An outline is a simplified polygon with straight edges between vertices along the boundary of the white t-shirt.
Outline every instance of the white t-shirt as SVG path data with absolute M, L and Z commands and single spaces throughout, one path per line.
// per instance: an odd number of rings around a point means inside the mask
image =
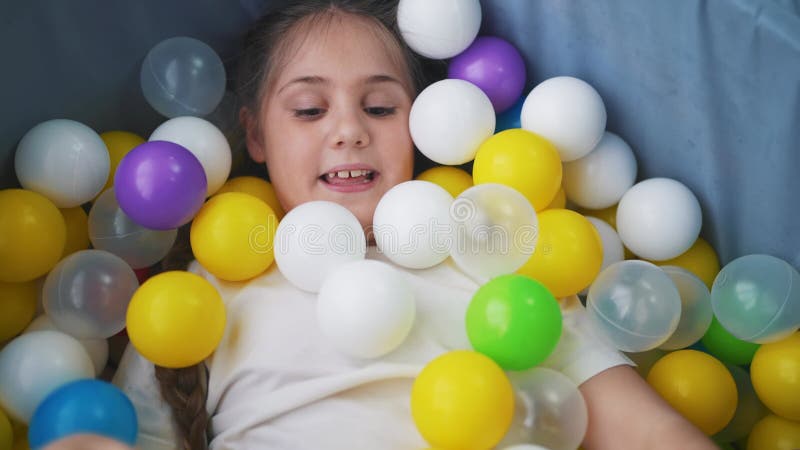
M 207 408 L 210 415 L 210 448 L 214 450 L 241 449 L 324 449 L 339 450 L 366 449 L 407 450 L 427 448 L 426 444 L 416 429 L 410 413 L 410 392 L 415 377 L 430 360 L 450 350 L 471 348 L 464 325 L 466 309 L 479 284 L 459 269 L 451 259 L 430 269 L 412 270 L 394 265 L 374 247 L 369 247 L 367 258 L 387 262 L 402 271 L 413 288 L 417 304 L 417 314 L 412 331 L 401 346 L 389 354 L 374 360 L 355 359 L 338 352 L 322 335 L 316 321 L 315 294 L 302 291 L 290 284 L 274 265 L 264 274 L 252 280 L 235 283 L 217 280 L 194 261 L 189 269 L 209 280 L 220 292 L 227 308 L 227 324 L 223 339 L 214 354 L 206 361 L 209 372 Z M 563 330 L 559 344 L 543 365 L 560 371 L 579 384 L 607 368 L 632 362 L 597 338 L 591 331 L 581 303 L 574 297 L 562 300 Z M 174 449 L 175 435 L 168 406 L 162 401 L 153 374 L 153 367 L 129 346 L 114 380 L 132 399 L 140 419 L 140 449 Z

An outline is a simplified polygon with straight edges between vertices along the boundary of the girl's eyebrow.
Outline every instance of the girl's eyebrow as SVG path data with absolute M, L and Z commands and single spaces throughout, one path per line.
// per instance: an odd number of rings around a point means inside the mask
M 320 76 L 300 76 L 302 77 L 295 78 L 283 85 L 277 92 L 279 93 L 294 84 L 325 85 L 330 85 L 330 80 Z M 396 83 L 402 87 L 405 85 L 393 76 L 385 74 L 377 74 L 366 77 L 364 84 Z

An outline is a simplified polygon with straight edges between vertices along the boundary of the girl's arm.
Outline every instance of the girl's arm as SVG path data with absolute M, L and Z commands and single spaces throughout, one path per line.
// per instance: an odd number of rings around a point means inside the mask
M 581 384 L 580 389 L 588 406 L 588 429 L 582 446 L 587 450 L 600 449 L 652 449 L 718 450 L 717 446 L 697 428 L 685 419 L 664 400 L 629 366 L 615 366 L 600 373 Z

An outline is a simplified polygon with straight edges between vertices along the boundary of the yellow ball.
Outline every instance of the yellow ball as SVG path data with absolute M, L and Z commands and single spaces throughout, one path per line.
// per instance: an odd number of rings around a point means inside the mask
M 526 197 L 537 211 L 544 210 L 551 202 L 561 187 L 562 175 L 562 164 L 557 150 L 550 142 L 538 135 L 522 129 L 508 129 L 492 136 L 481 144 L 477 152 L 473 167 L 474 184 L 491 183 L 500 183 L 516 189 Z
M 198 275 L 182 271 L 168 271 L 150 278 L 140 286 L 134 294 L 128 307 L 126 319 L 127 333 L 131 342 L 141 355 L 155 364 L 170 368 L 178 368 L 191 366 L 204 360 L 216 349 L 222 337 L 226 320 L 225 308 L 220 295 L 210 283 Z
M 777 342 L 762 344 L 756 352 L 750 365 L 751 377 L 754 388 L 760 400 L 775 414 L 794 421 L 800 421 L 800 332 L 796 332 L 790 336 Z
M 800 422 L 790 420 L 773 415 L 767 415 L 753 426 L 747 441 L 747 450 L 793 450 L 800 449 Z
M 6 414 L 0 408 L 0 450 L 11 450 L 13 447 L 14 438 L 11 424 Z
M 488 357 L 475 351 L 460 350 L 446 353 L 432 360 L 422 371 L 414 382 L 411 397 L 411 413 L 418 429 L 432 447 L 447 449 L 488 449 L 498 444 L 509 428 L 512 420 L 514 408 L 514 395 L 511 383 L 501 368 Z
M 216 195 L 228 192 L 240 192 L 252 195 L 268 204 L 279 220 L 284 216 L 284 212 L 278 200 L 273 186 L 267 181 L 257 177 L 249 176 L 240 176 L 228 180 L 216 193 Z
M 427 170 L 419 174 L 416 178 L 418 180 L 431 182 L 436 184 L 448 191 L 454 198 L 461 194 L 465 190 L 473 186 L 473 180 L 471 175 L 467 172 L 459 168 L 448 166 L 438 166 Z
M 218 278 L 229 281 L 239 281 L 249 279 L 262 273 L 271 265 L 274 259 L 273 243 L 278 221 L 272 209 L 264 202 L 250 195 L 239 192 L 230 192 L 212 196 L 194 218 L 190 231 L 190 240 L 193 253 L 200 264 Z
M 672 265 L 681 267 L 691 272 L 699 278 L 711 289 L 715 278 L 720 271 L 720 265 L 718 257 L 716 253 L 709 243 L 702 238 L 698 238 L 696 242 L 684 253 L 670 260 L 653 262 L 660 266 Z
M 73 208 L 61 209 L 60 211 L 65 221 L 66 229 L 66 241 L 63 253 L 62 258 L 78 251 L 88 249 L 90 245 L 90 241 L 88 233 L 88 217 L 82 207 L 78 206 Z
M 708 354 L 693 350 L 680 350 L 668 354 L 653 365 L 647 377 L 647 381 L 667 402 L 687 419 L 709 436 L 721 431 L 733 417 L 737 406 L 738 394 L 734 379 L 723 363 Z
M 563 187 L 561 187 L 549 205 L 544 209 L 564 209 L 566 206 L 566 196 Z
M 55 205 L 45 197 L 33 191 L 18 189 L 0 190 L 0 281 L 13 283 L 30 281 L 49 272 L 61 258 L 66 243 L 66 226 L 63 216 Z
M 113 186 L 116 170 L 120 162 L 127 153 L 134 148 L 145 142 L 143 138 L 133 133 L 124 131 L 108 131 L 99 135 L 104 142 L 108 150 L 110 158 L 110 173 L 107 181 L 105 185 L 98 196 L 107 189 Z
M 36 281 L 21 283 L 8 283 L 0 282 L 0 342 L 4 342 L 18 335 L 33 319 L 36 313 L 37 301 L 37 296 Z
M 561 298 L 576 294 L 591 284 L 598 274 L 602 264 L 603 252 L 601 239 L 592 223 L 579 213 L 564 209 L 549 209 L 538 214 L 539 235 L 534 253 L 518 272 L 531 277 L 544 284 L 556 298 Z

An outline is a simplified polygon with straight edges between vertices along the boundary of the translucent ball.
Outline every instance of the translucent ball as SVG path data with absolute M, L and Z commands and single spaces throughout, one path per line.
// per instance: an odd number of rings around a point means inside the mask
M 27 424 L 37 407 L 52 391 L 71 381 L 94 377 L 94 367 L 92 361 L 82 345 L 73 337 L 57 331 L 38 331 L 21 335 L 10 342 L 0 353 L 0 407 L 17 421 Z
M 681 317 L 677 327 L 670 338 L 659 347 L 665 350 L 676 350 L 688 347 L 701 339 L 705 334 L 711 323 L 713 315 L 710 298 L 710 294 L 705 284 L 696 276 L 687 270 L 676 266 L 662 266 L 663 270 L 669 275 L 678 290 L 681 300 Z
M 600 271 L 617 262 L 623 261 L 625 257 L 624 247 L 620 238 L 615 229 L 604 220 L 589 216 L 585 216 L 592 224 L 598 232 L 602 242 L 603 256 Z M 584 296 L 588 294 L 588 286 L 579 293 Z
M 98 339 L 107 338 L 116 334 L 124 328 L 127 308 L 133 294 L 140 285 L 132 268 L 120 258 L 108 252 L 100 250 L 83 250 L 64 258 L 48 275 L 43 286 L 43 302 L 45 311 L 60 329 L 75 337 L 85 339 Z
M 533 253 L 538 235 L 538 222 L 536 212 L 528 200 L 519 192 L 504 185 L 492 183 L 486 183 L 469 188 L 456 198 L 451 209 L 455 233 L 455 240 L 450 254 L 461 269 L 475 277 L 485 281 L 496 276 L 515 272 L 526 263 Z
M 78 339 L 85 349 L 90 357 L 93 363 L 95 371 L 95 375 L 99 375 L 105 367 L 108 360 L 109 347 L 107 339 Z M 24 331 L 26 333 L 49 330 L 60 331 L 48 315 L 43 314 L 32 321 Z
M 348 263 L 331 273 L 324 281 L 319 291 L 317 306 L 317 316 L 322 333 L 334 347 L 345 354 L 359 358 L 376 358 L 391 352 L 403 343 L 412 328 L 415 319 L 416 307 L 413 290 L 403 274 L 387 264 L 372 260 L 362 260 Z
M 637 352 L 646 351 L 658 347 L 666 341 L 676 329 L 681 316 L 681 298 L 675 285 L 667 274 L 658 267 L 648 262 L 637 260 L 627 260 L 613 264 L 601 272 L 589 289 L 586 311 L 595 327 L 603 334 L 620 350 L 627 352 Z
M 584 157 L 564 164 L 564 188 L 568 198 L 576 204 L 584 208 L 593 209 L 603 209 L 617 204 L 627 190 L 634 185 L 637 173 L 637 163 L 632 150 L 628 144 L 616 134 L 606 131 L 600 141 L 593 150 Z
M 162 260 L 172 247 L 177 236 L 177 229 L 163 231 L 146 228 L 131 220 L 122 210 L 117 202 L 114 189 L 107 190 L 95 201 L 89 214 L 89 237 L 95 249 L 109 252 L 121 258 L 135 269 L 149 267 Z
M 595 89 L 584 81 L 573 77 L 562 76 L 545 80 L 534 88 L 528 95 L 522 108 L 521 119 L 522 128 L 538 134 L 552 142 L 557 148 L 562 161 L 567 162 L 581 158 L 594 149 L 602 137 L 606 126 L 606 110 L 602 99 Z
M 698 238 L 702 223 L 702 215 L 700 205 L 694 194 L 683 184 L 675 180 L 666 178 L 652 178 L 637 183 L 624 194 L 618 205 L 616 219 L 616 227 L 624 245 L 634 253 L 644 259 L 659 261 L 673 258 L 687 251 Z
M 478 34 L 481 22 L 481 7 L 478 0 L 439 0 L 432 2 L 425 0 L 399 0 L 397 18 L 398 26 L 405 41 L 415 52 L 432 59 L 445 59 L 450 58 L 462 52 L 471 44 Z
M 450 215 L 450 208 L 454 199 L 445 189 L 434 183 L 423 181 L 408 181 L 395 186 L 385 193 L 377 205 L 373 220 L 373 230 L 377 246 L 388 258 L 398 265 L 414 269 L 428 268 L 440 263 L 449 256 L 452 243 L 452 221 Z
M 277 227 L 275 238 L 275 261 L 281 273 L 295 286 L 308 292 L 318 292 L 322 283 L 330 272 L 347 262 L 364 259 L 366 252 L 366 236 L 357 218 L 345 207 L 333 202 L 325 201 L 313 201 L 299 205 L 286 214 Z
M 582 395 L 573 381 L 559 372 L 548 368 L 536 368 L 523 372 L 509 372 L 509 377 L 516 394 L 516 410 L 511 430 L 498 447 L 502 449 L 504 445 L 537 444 L 552 450 L 574 450 L 579 446 L 585 435 L 588 425 L 588 410 Z
M 419 94 L 412 105 L 409 118 L 409 127 L 412 138 L 418 149 L 427 157 L 437 163 L 448 165 L 459 165 L 473 160 L 481 143 L 493 134 L 496 120 L 493 107 L 488 97 L 476 86 L 466 81 L 454 79 L 445 79 L 432 84 Z
M 17 177 L 24 188 L 40 193 L 49 199 L 59 208 L 67 208 L 74 207 L 91 200 L 100 192 L 109 176 L 110 166 L 110 157 L 105 144 L 98 134 L 86 125 L 72 120 L 55 119 L 40 123 L 29 130 L 22 138 L 18 144 L 14 162 Z
M 167 141 L 176 143 L 184 147 L 197 157 L 204 169 L 207 180 L 207 196 L 214 194 L 225 182 L 230 174 L 232 159 L 230 146 L 227 139 L 219 129 L 209 121 L 196 117 L 176 117 L 161 124 L 150 136 L 149 141 Z
M 721 325 L 737 338 L 747 341 L 759 343 L 766 343 L 778 341 L 790 335 L 800 327 L 800 274 L 790 264 L 773 256 L 761 254 L 754 254 L 740 257 L 725 265 L 716 278 L 711 293 L 711 300 L 714 313 Z
M 140 81 L 143 94 L 150 105 L 161 114 L 167 117 L 187 116 L 203 116 L 212 113 L 222 99 L 225 91 L 226 75 L 222 61 L 213 49 L 199 40 L 187 37 L 173 37 L 160 42 L 149 51 L 143 61 L 140 73 Z

